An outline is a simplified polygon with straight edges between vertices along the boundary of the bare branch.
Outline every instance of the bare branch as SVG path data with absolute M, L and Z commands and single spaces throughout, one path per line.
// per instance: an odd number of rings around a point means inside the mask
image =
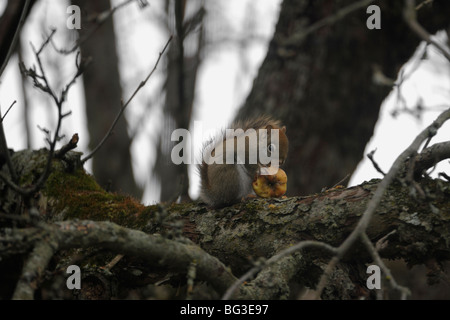
M 3 120 L 9 111 L 14 105 L 16 102 L 15 100 L 8 109 L 3 117 L 1 115 L 1 109 L 0 112 L 0 119 L 1 117 L 0 126 L 0 156 L 2 157 L 2 161 L 6 162 L 7 165 L 12 179 L 14 183 L 17 183 L 18 179 L 17 175 L 12 164 L 8 148 L 5 133 L 4 135 Z
M 440 114 L 438 118 L 418 135 L 408 148 L 401 153 L 394 162 L 390 169 L 378 186 L 373 196 L 369 202 L 357 225 L 350 235 L 347 237 L 337 250 L 337 254 L 332 258 L 320 280 L 315 293 L 315 298 L 319 298 L 326 283 L 327 283 L 332 271 L 338 262 L 360 237 L 364 235 L 373 215 L 382 199 L 385 192 L 400 170 L 404 165 L 407 159 L 414 155 L 420 147 L 423 142 L 430 137 L 436 134 L 438 129 L 450 118 L 450 109 L 448 109 Z
M 300 251 L 307 248 L 312 248 L 321 249 L 335 254 L 337 253 L 337 249 L 325 243 L 317 241 L 311 241 L 302 241 L 294 245 L 283 250 L 279 253 L 273 256 L 269 259 L 265 261 L 257 263 L 255 266 L 237 280 L 225 293 L 222 298 L 222 300 L 226 300 L 230 299 L 239 286 L 246 281 L 265 268 L 281 260 L 286 257 L 291 255 L 296 252 Z
M 441 161 L 450 158 L 450 141 L 446 141 L 448 142 L 437 143 L 425 149 L 419 154 L 416 156 L 415 161 L 414 175 L 417 176 L 421 175 L 424 171 L 432 167 Z
M 14 100 L 13 102 L 7 110 L 3 116 L 2 117 L 0 113 L 0 119 L 2 120 L 0 120 L 2 123 L 4 119 L 11 109 L 16 103 L 18 101 Z
M 409 295 L 410 297 L 411 293 L 409 289 L 398 284 L 395 280 L 395 279 L 391 273 L 389 268 L 385 265 L 372 243 L 365 232 L 363 232 L 361 236 L 362 240 L 372 257 L 374 261 L 382 270 L 385 274 L 391 285 L 391 287 L 401 292 L 401 296 L 402 300 L 405 300 Z
M 416 9 L 417 11 L 421 9 L 423 7 L 427 5 L 432 4 L 434 0 L 425 0 L 423 1 L 415 7 L 415 11 Z
M 34 292 L 43 276 L 47 266 L 57 249 L 57 245 L 54 240 L 48 238 L 37 243 L 27 260 L 22 270 L 21 276 L 18 282 L 12 298 L 14 300 L 30 300 L 34 299 Z
M 78 38 L 76 42 L 71 49 L 65 50 L 67 49 L 58 49 L 55 44 L 51 41 L 53 48 L 59 53 L 67 55 L 74 52 L 96 32 L 103 24 L 105 22 L 110 18 L 111 18 L 116 11 L 121 8 L 124 7 L 132 2 L 136 1 L 139 5 L 142 8 L 146 6 L 146 0 L 127 0 L 122 3 L 108 10 L 101 12 L 95 16 L 90 18 L 89 20 L 95 23 L 95 26 L 89 30 L 89 31 L 83 38 Z
M 319 299 L 322 292 L 327 283 L 329 278 L 337 264 L 360 236 L 377 263 L 380 259 L 373 246 L 369 240 L 370 246 L 367 242 L 367 236 L 365 232 L 373 214 L 377 208 L 382 198 L 385 191 L 388 187 L 404 164 L 407 159 L 416 153 L 422 143 L 428 138 L 435 135 L 444 122 L 450 118 L 450 108 L 444 112 L 430 125 L 419 134 L 412 143 L 396 160 L 389 171 L 379 185 L 355 229 L 338 248 L 333 247 L 323 242 L 311 241 L 303 241 L 285 250 L 265 261 L 256 265 L 236 281 L 226 292 L 222 298 L 225 300 L 231 298 L 239 286 L 246 281 L 271 264 L 297 251 L 310 247 L 322 248 L 333 254 L 333 257 L 328 264 L 315 290 L 303 298 L 308 298 Z M 450 141 L 442 144 L 428 148 L 421 162 L 423 164 L 430 162 L 432 151 L 441 150 L 439 154 L 441 158 L 446 158 L 450 157 Z M 385 265 L 380 263 L 379 265 L 387 275 L 391 277 L 391 283 L 392 287 L 402 292 L 402 297 L 407 297 L 409 290 L 398 285 L 392 277 L 389 270 Z
M 95 147 L 93 151 L 80 161 L 84 164 L 88 160 L 93 157 L 94 154 L 98 151 L 113 132 L 113 130 L 118 121 L 127 107 L 136 95 L 140 89 L 144 87 L 147 82 L 153 74 L 157 67 L 160 61 L 162 56 L 166 50 L 173 37 L 170 36 L 162 51 L 159 54 L 159 56 L 153 68 L 144 80 L 140 83 L 131 96 L 124 105 L 123 103 L 118 113 L 111 126 L 99 144 Z
M 54 28 L 51 33 L 37 51 L 32 44 L 31 44 L 39 69 L 40 75 L 36 72 L 35 68 L 26 68 L 23 62 L 18 63 L 22 73 L 26 75 L 32 79 L 35 86 L 51 96 L 57 108 L 58 116 L 57 124 L 53 138 L 50 138 L 50 132 L 47 130 L 49 136 L 47 140 L 50 146 L 47 160 L 45 168 L 43 172 L 34 185 L 28 188 L 22 188 L 16 184 L 17 180 L 15 180 L 13 175 L 13 181 L 9 180 L 3 173 L 0 174 L 0 178 L 4 180 L 7 185 L 20 194 L 26 197 L 30 196 L 40 189 L 47 179 L 50 173 L 51 166 L 56 144 L 60 139 L 60 132 L 62 120 L 71 113 L 69 112 L 63 114 L 62 107 L 69 89 L 74 84 L 76 79 L 82 74 L 85 64 L 81 65 L 72 79 L 64 89 L 59 97 L 55 94 L 50 85 L 46 75 L 40 58 L 40 54 L 50 41 L 56 31 Z
M 384 176 L 386 175 L 384 171 L 380 168 L 378 164 L 374 159 L 374 155 L 376 151 L 376 149 L 368 153 L 367 156 L 372 163 L 375 169 Z
M 30 233 L 35 233 L 37 229 L 29 228 L 26 233 L 17 232 L 14 238 L 14 243 L 28 242 L 32 245 L 36 244 L 25 265 L 18 285 L 14 294 L 14 299 L 27 299 L 32 298 L 35 290 L 53 254 L 58 250 L 74 248 L 85 248 L 94 246 L 108 249 L 115 253 L 139 257 L 156 266 L 167 266 L 171 271 L 186 272 L 194 260 L 196 264 L 196 277 L 207 281 L 220 293 L 224 292 L 236 279 L 225 265 L 202 249 L 187 240 L 183 243 L 178 241 L 167 239 L 159 235 L 150 235 L 143 232 L 122 227 L 110 222 L 98 222 L 85 220 L 83 221 L 66 221 L 57 223 L 53 225 L 40 225 L 39 228 L 45 231 L 38 242 L 36 237 L 29 237 Z M 2 241 L 6 242 L 8 240 L 1 237 Z
M 297 45 L 302 41 L 305 37 L 319 29 L 325 26 L 333 24 L 341 20 L 351 13 L 359 9 L 364 8 L 376 0 L 363 0 L 354 3 L 348 6 L 343 8 L 334 14 L 324 18 L 315 23 L 308 27 L 299 31 L 288 38 L 280 42 L 284 46 Z
M 376 208 L 380 201 L 385 191 L 401 168 L 406 160 L 418 150 L 423 142 L 429 137 L 436 134 L 437 130 L 450 118 L 450 108 L 441 114 L 437 119 L 420 133 L 414 140 L 408 148 L 399 155 L 384 178 L 381 182 L 358 224 L 358 226 L 341 247 L 346 249 L 351 246 L 356 238 L 366 229 Z
M 61 149 L 54 153 L 56 158 L 61 158 L 69 151 L 77 147 L 77 144 L 79 140 L 79 137 L 77 133 L 75 133 L 67 144 L 62 147 Z
M 432 39 L 431 35 L 418 23 L 416 15 L 415 0 L 406 0 L 404 12 L 404 18 L 406 22 L 413 32 L 414 32 L 424 41 L 433 45 L 440 51 L 449 62 L 450 60 L 450 53 L 448 49 L 440 43 Z

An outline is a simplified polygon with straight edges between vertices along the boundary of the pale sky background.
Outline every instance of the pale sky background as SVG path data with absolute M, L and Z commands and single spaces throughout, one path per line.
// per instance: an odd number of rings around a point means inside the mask
M 250 12 L 251 0 L 228 0 L 221 2 L 214 13 L 222 18 L 210 24 L 217 35 L 243 39 L 251 24 L 260 40 L 249 42 L 244 51 L 238 51 L 235 43 L 223 43 L 218 50 L 211 51 L 206 55 L 199 74 L 195 104 L 196 109 L 193 120 L 202 120 L 204 133 L 227 125 L 247 96 L 260 65 L 265 56 L 268 43 L 272 36 L 278 16 L 281 0 L 259 0 Z M 386 99 L 381 108 L 380 118 L 375 129 L 375 134 L 367 146 L 365 154 L 376 148 L 375 159 L 383 170 L 387 171 L 394 160 L 412 141 L 419 131 L 431 123 L 437 115 L 450 105 L 450 64 L 432 48 L 428 48 L 428 59 L 423 61 L 402 86 L 402 91 L 409 108 L 414 107 L 421 96 L 422 105 L 434 109 L 424 113 L 420 120 L 409 114 L 401 113 L 396 117 L 392 117 L 391 112 L 399 106 L 395 89 Z M 160 52 L 169 37 L 156 23 L 158 15 L 162 8 L 159 1 L 149 1 L 150 5 L 142 10 L 134 3 L 118 11 L 114 17 L 117 36 L 124 99 L 126 100 L 153 67 Z M 144 118 L 144 126 L 139 129 L 132 147 L 135 175 L 138 182 L 145 187 L 143 202 L 147 204 L 154 203 L 158 198 L 159 188 L 149 182 L 153 179 L 150 172 L 153 161 L 155 132 L 158 127 L 164 97 L 161 93 L 162 78 L 156 73 L 128 107 L 126 117 L 132 133 L 139 119 Z M 57 28 L 55 43 L 60 48 L 70 48 L 68 40 L 76 40 L 73 32 L 65 28 L 68 2 L 59 0 L 41 0 L 36 5 L 24 28 L 26 35 L 21 41 L 27 53 L 23 57 L 27 67 L 35 63 L 31 54 L 30 41 L 38 48 L 44 37 L 41 32 L 53 26 Z M 18 101 L 8 114 L 4 122 L 9 147 L 18 150 L 26 148 L 23 117 L 23 99 L 16 57 L 13 57 L 1 79 L 0 88 L 0 106 L 3 114 L 14 100 Z M 44 136 L 36 125 L 54 130 L 56 122 L 56 108 L 45 95 L 31 88 L 31 83 L 27 81 L 32 127 L 32 148 L 45 147 Z M 64 110 L 72 110 L 72 115 L 63 121 L 63 131 L 69 139 L 75 131 L 81 136 L 77 150 L 87 154 L 88 137 L 83 100 L 79 98 L 83 91 L 81 77 L 70 91 Z M 74 73 L 74 56 L 63 57 L 48 47 L 42 57 L 52 83 L 66 83 Z M 365 157 L 349 183 L 353 185 L 381 176 Z M 450 139 L 450 124 L 446 123 L 431 143 Z M 198 178 L 191 165 L 191 196 L 196 198 L 198 193 Z M 443 161 L 433 173 L 434 177 L 440 171 L 450 172 L 448 161 Z M 440 33 L 436 39 L 445 43 L 445 33 Z M 410 63 L 405 66 L 407 75 L 414 63 Z M 7 1 L 0 0 L 0 14 Z M 124 0 L 112 0 L 114 6 Z M 416 57 L 422 52 L 419 46 Z M 196 141 L 199 151 L 201 141 Z

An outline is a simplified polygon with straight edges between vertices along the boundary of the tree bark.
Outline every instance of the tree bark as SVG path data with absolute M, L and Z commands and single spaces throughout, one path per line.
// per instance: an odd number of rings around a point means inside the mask
M 173 273 L 169 278 L 167 287 L 186 282 L 177 275 L 189 269 L 189 261 L 197 261 L 197 281 L 204 280 L 213 285 L 214 291 L 208 291 L 209 297 L 220 297 L 233 278 L 242 275 L 261 258 L 267 259 L 300 241 L 307 240 L 322 241 L 332 246 L 338 246 L 354 228 L 379 182 L 375 180 L 347 189 L 333 189 L 309 196 L 267 200 L 253 199 L 219 210 L 211 210 L 201 203 L 156 205 L 145 207 L 132 198 L 106 192 L 80 167 L 78 153 L 68 152 L 63 160 L 55 160 L 53 171 L 42 191 L 35 198 L 40 217 L 46 221 L 46 226 L 12 229 L 4 224 L 0 249 L 2 275 L 9 274 L 7 269 L 18 265 L 9 263 L 15 256 L 36 252 L 36 259 L 29 258 L 27 264 L 44 260 L 37 244 L 42 243 L 47 260 L 49 252 L 85 247 L 84 256 L 78 257 L 84 251 L 76 251 L 76 264 L 84 266 L 83 272 L 89 274 L 91 279 L 103 279 L 104 285 L 120 288 L 120 293 L 110 294 L 107 298 L 124 297 L 137 287 L 152 285 L 166 278 L 168 270 Z M 379 253 L 386 259 L 403 259 L 411 265 L 428 263 L 431 259 L 439 263 L 450 260 L 450 212 L 448 206 L 450 195 L 450 184 L 441 180 L 422 179 L 420 183 L 428 196 L 426 201 L 411 197 L 408 187 L 396 182 L 388 189 L 367 231 L 370 241 L 375 242 L 388 235 L 388 242 Z M 241 289 L 237 298 L 267 299 L 295 298 L 298 286 L 314 288 L 329 257 L 326 252 L 318 249 L 306 249 L 287 257 L 261 271 L 259 278 Z M 370 291 L 362 284 L 364 273 L 361 268 L 372 260 L 362 246 L 356 245 L 339 265 L 322 297 L 328 299 L 370 297 Z M 16 152 L 12 159 L 20 176 L 31 180 L 38 176 L 47 154 L 45 150 Z M 105 266 L 113 258 L 113 254 L 125 254 L 124 259 L 108 277 L 94 265 Z M 72 250 L 62 255 L 55 255 L 53 259 L 61 267 L 71 264 L 74 258 Z M 217 276 L 226 269 L 227 274 L 211 281 L 211 272 L 219 272 Z M 130 274 L 131 269 L 143 273 L 139 278 Z M 3 196 L 8 188 L 0 184 Z M 268 280 L 275 282 L 271 288 L 266 286 Z M 207 268 L 213 261 L 216 271 Z M 107 249 L 99 252 L 86 248 Z M 36 264 L 34 271 L 44 270 Z M 131 286 L 129 282 L 130 277 L 135 278 Z M 55 243 L 51 249 L 47 243 Z
M 8 1 L 6 7 L 0 20 L 0 67 L 4 64 L 8 52 L 11 45 L 13 41 L 14 35 L 19 25 L 20 19 L 26 0 L 17 0 L 15 1 Z M 32 0 L 28 9 L 27 16 L 35 2 L 35 0 Z M 13 52 L 17 49 L 16 48 L 12 48 Z

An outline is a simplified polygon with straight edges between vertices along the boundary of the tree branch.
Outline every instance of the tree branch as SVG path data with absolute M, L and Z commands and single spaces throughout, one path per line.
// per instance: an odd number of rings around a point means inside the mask
M 404 300 L 412 294 L 409 289 L 398 284 L 392 274 L 388 267 L 385 265 L 371 241 L 365 232 L 364 232 L 361 237 L 362 240 L 372 257 L 375 263 L 382 269 L 390 283 L 391 287 L 401 292 L 401 299 Z
M 43 172 L 35 184 L 30 187 L 26 188 L 17 185 L 13 173 L 12 176 L 13 180 L 7 179 L 9 178 L 0 172 L 0 177 L 14 190 L 18 193 L 26 197 L 29 197 L 38 191 L 43 185 L 49 176 L 56 145 L 60 138 L 60 131 L 63 118 L 71 114 L 70 112 L 66 113 L 62 112 L 63 103 L 65 102 L 67 93 L 76 80 L 82 73 L 87 64 L 79 65 L 76 73 L 70 82 L 66 86 L 59 97 L 54 92 L 50 86 L 41 61 L 40 56 L 43 50 L 48 44 L 56 31 L 54 28 L 51 33 L 37 51 L 32 44 L 32 46 L 38 65 L 40 74 L 37 73 L 34 67 L 27 69 L 22 61 L 19 65 L 21 72 L 31 78 L 35 86 L 44 92 L 50 95 L 56 106 L 58 114 L 58 119 L 54 135 L 52 139 L 49 139 L 50 148 L 45 168 Z M 1 129 L 3 129 L 2 125 L 0 122 Z
M 404 14 L 404 18 L 406 22 L 413 32 L 417 34 L 422 40 L 435 46 L 443 55 L 450 62 L 450 52 L 443 45 L 436 41 L 432 39 L 431 35 L 418 23 L 416 16 L 416 9 L 414 0 L 406 0 L 405 5 Z
M 168 206 L 162 217 L 156 207 L 130 206 L 130 199 L 103 194 L 98 187 L 93 187 L 87 176 L 72 172 L 62 173 L 64 166 L 57 166 L 48 182 L 52 184 L 42 190 L 39 211 L 48 221 L 71 219 L 75 217 L 83 221 L 66 221 L 59 223 L 43 224 L 23 229 L 0 229 L 0 257 L 29 253 L 40 242 L 49 242 L 49 237 L 57 243 L 51 250 L 94 247 L 106 249 L 110 252 L 127 256 L 142 257 L 148 265 L 183 274 L 192 269 L 195 260 L 195 279 L 204 280 L 210 283 L 216 281 L 213 287 L 226 298 L 271 299 L 286 297 L 289 293 L 288 283 L 294 279 L 313 283 L 321 277 L 319 273 L 312 278 L 308 265 L 315 264 L 327 274 L 331 274 L 338 260 L 339 246 L 355 227 L 363 210 L 376 191 L 379 183 L 375 181 L 351 188 L 331 190 L 311 196 L 275 200 L 255 199 L 216 211 L 209 211 L 204 206 L 196 204 Z M 450 252 L 445 240 L 448 236 L 449 221 L 440 218 L 447 214 L 448 195 L 437 189 L 447 182 L 424 179 L 422 186 L 434 193 L 433 204 L 438 213 L 430 215 L 428 203 L 418 203 L 407 194 L 401 184 L 389 187 L 389 197 L 384 197 L 377 207 L 372 223 L 365 232 L 373 243 L 382 238 L 396 227 L 397 232 L 389 238 L 390 246 L 381 249 L 384 258 L 399 258 L 413 256 L 417 264 L 431 257 L 444 260 L 450 259 Z M 141 226 L 148 233 L 158 233 L 163 235 L 150 235 L 108 222 L 92 222 L 93 218 L 100 220 L 110 220 L 131 227 Z M 333 264 L 323 269 L 323 261 L 328 254 L 335 257 Z M 178 240 L 181 233 L 196 243 L 167 239 L 175 236 Z M 14 161 L 23 153 L 39 162 L 38 158 L 30 152 L 15 153 Z M 257 263 L 247 269 L 249 255 L 257 258 Z M 31 296 L 29 286 L 35 285 L 30 281 L 20 285 Z M 358 253 L 357 258 L 361 264 L 370 259 Z M 39 268 L 45 269 L 45 259 L 40 261 Z M 18 174 L 29 176 L 28 170 Z M 321 261 L 315 262 L 313 257 L 320 257 Z M 28 260 L 36 261 L 32 254 Z M 40 278 L 40 274 L 35 274 L 34 279 Z M 202 256 L 204 252 L 214 256 Z M 244 285 L 245 278 L 251 280 Z M 239 281 L 233 274 L 240 275 Z
M 8 52 L 2 65 L 1 64 L 0 73 L 0 78 L 3 73 L 15 48 L 19 38 L 21 30 L 25 21 L 26 16 L 30 6 L 31 0 L 26 0 L 20 17 L 19 23 L 16 30 L 12 41 L 9 47 Z
M 378 186 L 366 209 L 363 214 L 356 227 L 343 243 L 339 246 L 338 250 L 337 259 L 342 258 L 347 251 L 352 247 L 359 237 L 363 236 L 371 220 L 373 215 L 381 201 L 385 192 L 400 170 L 404 165 L 407 159 L 416 153 L 420 146 L 426 139 L 435 135 L 437 131 L 450 117 L 450 108 L 439 115 L 439 116 L 433 123 L 426 128 L 418 135 L 407 149 L 400 154 L 394 162 L 390 169 Z M 321 279 L 321 283 L 326 282 L 329 277 L 329 273 L 324 273 Z M 335 264 L 334 259 L 329 265 L 330 268 L 334 268 L 333 264 Z M 321 290 L 317 290 L 317 298 L 320 297 Z
M 35 291 L 43 277 L 43 276 L 48 264 L 56 251 L 57 245 L 52 237 L 47 237 L 37 243 L 26 261 L 12 298 L 14 300 L 33 300 Z
M 85 42 L 103 25 L 103 23 L 113 16 L 114 13 L 119 9 L 135 1 L 138 2 L 139 6 L 144 7 L 146 6 L 146 2 L 142 2 L 142 0 L 127 0 L 110 9 L 100 13 L 90 19 L 91 21 L 95 23 L 94 27 L 90 29 L 88 33 L 82 38 L 78 38 L 76 42 L 71 49 L 65 50 L 67 49 L 58 49 L 52 40 L 52 45 L 56 51 L 62 54 L 68 55 L 74 52 Z M 145 3 L 142 6 L 141 3 Z
M 143 232 L 122 227 L 110 222 L 99 222 L 85 220 L 81 221 L 66 221 L 45 226 L 46 235 L 35 246 L 22 271 L 21 277 L 14 294 L 14 299 L 31 299 L 48 264 L 50 259 L 57 250 L 76 248 L 98 247 L 106 249 L 116 253 L 142 258 L 153 266 L 166 267 L 175 272 L 187 272 L 191 263 L 195 260 L 197 277 L 208 282 L 219 292 L 224 292 L 236 279 L 225 265 L 216 258 L 210 255 L 196 245 L 186 240 L 182 242 L 168 239 L 158 235 L 150 235 Z M 21 241 L 26 244 L 30 239 L 23 235 Z M 0 238 L 4 242 L 8 239 Z M 51 235 L 50 242 L 48 235 Z
M 425 149 L 419 154 L 415 158 L 414 176 L 418 176 L 422 175 L 424 171 L 434 166 L 441 161 L 450 158 L 450 141 L 446 141 L 448 142 L 437 143 Z
M 281 41 L 281 45 L 283 46 L 298 45 L 305 37 L 323 27 L 329 25 L 331 25 L 341 20 L 351 13 L 359 9 L 366 7 L 376 0 L 361 0 L 343 8 L 334 14 L 324 18 L 305 28 L 295 33 L 287 39 Z
M 79 140 L 79 137 L 77 133 L 75 133 L 67 144 L 62 147 L 61 149 L 54 153 L 56 158 L 61 158 L 69 151 L 77 147 L 77 144 Z
M 4 161 L 7 164 L 13 183 L 17 183 L 18 179 L 17 175 L 11 162 L 10 154 L 8 148 L 6 137 L 4 133 L 3 120 L 6 115 L 16 102 L 15 100 L 11 105 L 6 112 L 4 116 L 1 115 L 1 109 L 0 112 L 0 119 L 1 117 L 0 126 L 0 154 L 2 163 L 2 165 Z
M 118 121 L 127 107 L 136 95 L 140 89 L 144 87 L 147 82 L 153 74 L 157 67 L 162 56 L 167 48 L 173 37 L 170 36 L 162 51 L 161 51 L 157 60 L 153 68 L 144 80 L 140 83 L 126 103 L 122 105 L 118 113 L 111 126 L 99 144 L 95 147 L 93 151 L 81 160 L 83 164 L 87 161 L 94 156 L 94 154 L 98 151 L 113 132 L 113 130 Z

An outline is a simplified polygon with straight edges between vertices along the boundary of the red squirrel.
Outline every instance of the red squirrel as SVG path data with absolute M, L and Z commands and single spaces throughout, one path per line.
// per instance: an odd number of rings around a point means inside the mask
M 281 125 L 279 121 L 267 116 L 261 116 L 244 121 L 239 121 L 232 124 L 230 128 L 234 130 L 241 129 L 245 132 L 249 129 L 254 129 L 256 133 L 257 143 L 253 142 L 243 133 L 236 133 L 231 134 L 224 131 L 211 140 L 204 146 L 202 154 L 203 155 L 202 162 L 199 166 L 199 170 L 201 181 L 200 199 L 208 205 L 214 208 L 218 208 L 230 205 L 238 202 L 247 197 L 255 194 L 252 187 L 252 183 L 256 178 L 262 167 L 268 167 L 266 163 L 263 164 L 259 152 L 258 144 L 262 136 L 258 135 L 259 129 L 267 129 L 266 133 L 267 149 L 269 154 L 274 153 L 277 147 L 279 165 L 283 164 L 287 156 L 289 144 L 286 134 L 286 127 Z M 278 130 L 278 143 L 271 141 L 271 130 Z M 215 159 L 221 158 L 223 163 L 208 163 L 207 157 L 215 157 Z M 239 160 L 238 150 L 240 150 L 245 155 L 245 159 Z M 232 164 L 227 163 L 226 158 L 234 160 Z M 235 148 L 229 148 L 232 144 Z M 241 149 L 245 146 L 245 150 Z

